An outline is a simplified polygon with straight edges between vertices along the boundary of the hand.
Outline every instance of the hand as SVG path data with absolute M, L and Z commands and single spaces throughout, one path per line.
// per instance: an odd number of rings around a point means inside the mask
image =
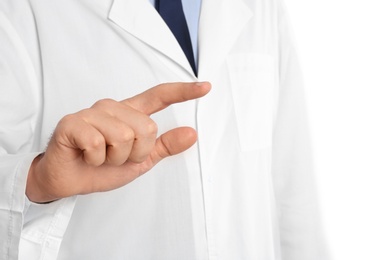
M 159 85 L 131 98 L 119 102 L 107 99 L 96 102 L 92 107 L 64 117 L 58 124 L 48 145 L 46 152 L 34 159 L 29 172 L 27 183 L 26 194 L 31 201 L 38 202 L 46 202 L 74 195 L 113 190 L 126 184 L 148 171 L 156 164 L 165 157 L 180 153 L 192 146 L 196 141 L 196 133 L 194 129 L 187 127 L 176 128 L 165 133 L 157 138 L 157 125 L 150 119 L 150 115 L 163 109 L 172 104 L 198 98 L 207 94 L 211 87 L 209 83 L 168 83 Z

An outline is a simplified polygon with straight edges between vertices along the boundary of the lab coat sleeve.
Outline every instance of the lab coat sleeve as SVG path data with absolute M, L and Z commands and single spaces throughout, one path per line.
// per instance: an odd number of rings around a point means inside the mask
M 284 4 L 281 0 L 277 0 L 278 6 L 278 23 L 279 51 L 279 69 L 279 91 L 274 125 L 272 165 L 279 226 L 281 253 L 281 260 L 322 260 L 329 259 L 322 231 L 316 189 L 316 182 L 313 171 L 314 167 L 304 89 L 299 63 Z
M 29 202 L 25 195 L 27 175 L 32 161 L 40 152 L 39 141 L 41 123 L 42 99 L 39 62 L 33 59 L 40 56 L 36 53 L 37 39 L 34 35 L 32 15 L 27 5 L 20 5 L 21 1 L 9 1 L 12 4 L 0 3 L 0 260 L 17 259 L 55 259 L 75 202 L 75 198 L 69 198 L 45 205 L 39 205 Z

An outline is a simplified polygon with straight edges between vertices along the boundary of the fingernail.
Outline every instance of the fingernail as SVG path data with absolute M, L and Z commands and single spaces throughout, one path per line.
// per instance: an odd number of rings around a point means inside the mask
M 200 86 L 199 87 L 204 85 L 206 82 L 196 82 L 196 86 Z

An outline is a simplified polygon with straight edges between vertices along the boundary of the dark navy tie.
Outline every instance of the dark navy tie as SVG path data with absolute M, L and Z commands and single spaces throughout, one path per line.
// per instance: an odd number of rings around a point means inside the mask
M 187 24 L 183 10 L 182 4 L 181 0 L 155 0 L 156 8 L 176 38 L 187 58 L 192 68 L 193 72 L 197 75 L 197 69 L 195 63 L 191 40 Z

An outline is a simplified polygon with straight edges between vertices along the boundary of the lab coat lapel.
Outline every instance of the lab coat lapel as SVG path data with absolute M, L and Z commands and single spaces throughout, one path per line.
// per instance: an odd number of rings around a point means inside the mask
M 230 50 L 245 24 L 253 14 L 242 0 L 203 0 L 202 3 L 201 13 L 199 27 L 199 64 L 198 75 L 201 80 L 207 80 L 208 75 L 212 74 L 213 70 L 217 68 L 225 58 L 229 50 Z
M 114 0 L 108 18 L 120 27 L 140 40 L 158 51 L 169 58 L 173 62 L 171 63 L 181 66 L 186 71 L 194 77 L 191 67 L 187 59 L 180 46 L 171 32 L 169 28 L 155 9 L 147 0 Z

